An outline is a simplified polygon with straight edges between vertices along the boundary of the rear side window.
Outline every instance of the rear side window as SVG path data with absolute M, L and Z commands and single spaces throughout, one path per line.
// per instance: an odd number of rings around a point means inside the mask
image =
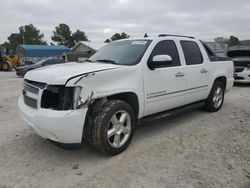
M 187 65 L 191 65 L 202 64 L 203 62 L 203 58 L 199 47 L 196 42 L 190 41 L 181 41 L 181 44 L 185 58 L 185 60 Z
M 166 40 L 158 43 L 154 48 L 150 56 L 149 61 L 152 61 L 153 57 L 157 55 L 168 55 L 172 57 L 172 63 L 168 65 L 166 65 L 166 67 L 181 66 L 178 52 L 175 42 L 170 40 Z

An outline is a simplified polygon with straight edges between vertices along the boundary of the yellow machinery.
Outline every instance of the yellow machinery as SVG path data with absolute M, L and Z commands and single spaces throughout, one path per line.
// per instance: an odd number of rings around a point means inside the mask
M 13 67 L 16 71 L 16 69 L 19 64 L 19 56 L 17 55 L 1 55 L 0 53 L 0 71 L 12 71 Z

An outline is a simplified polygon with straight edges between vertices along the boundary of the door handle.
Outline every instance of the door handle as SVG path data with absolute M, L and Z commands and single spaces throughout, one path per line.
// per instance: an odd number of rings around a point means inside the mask
M 181 77 L 185 76 L 185 74 L 181 72 L 179 72 L 174 75 L 177 77 Z
M 206 73 L 209 72 L 205 69 L 203 69 L 199 72 L 202 73 Z

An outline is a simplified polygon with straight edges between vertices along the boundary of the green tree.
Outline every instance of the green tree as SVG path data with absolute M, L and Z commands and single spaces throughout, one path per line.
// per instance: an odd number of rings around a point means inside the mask
M 64 45 L 70 47 L 72 47 L 74 44 L 71 37 L 72 37 L 72 33 L 69 26 L 65 24 L 58 24 L 60 25 L 55 27 L 55 31 L 53 31 L 53 36 L 51 37 L 52 41 L 56 42 L 57 44 Z
M 5 42 L 4 45 L 6 49 L 12 49 L 14 51 L 16 50 L 17 46 L 24 43 L 24 41 L 22 35 L 19 33 L 12 33 L 8 38 L 8 42 Z
M 230 36 L 229 40 L 228 41 L 228 47 L 239 45 L 240 45 L 240 42 L 238 38 L 234 36 Z
M 120 35 L 120 33 L 116 33 L 111 37 L 111 41 L 116 41 L 117 40 L 129 38 L 130 36 L 124 32 L 123 31 Z
M 228 46 L 229 39 L 227 38 L 221 37 L 217 37 L 214 39 L 215 45 L 214 43 L 215 47 L 214 50 L 221 51 L 221 50 L 225 50 Z
M 75 33 L 72 34 L 72 36 L 74 40 L 74 42 L 87 41 L 88 41 L 88 39 L 85 33 L 86 32 L 81 31 L 77 29 Z
M 38 29 L 34 26 L 32 25 L 34 24 L 29 24 L 31 25 L 26 25 L 19 28 L 19 32 L 23 39 L 24 44 L 28 44 L 33 45 L 31 44 L 37 45 L 42 44 L 46 44 L 46 42 L 42 39 L 44 38 L 44 34 L 43 33 L 41 34 L 39 29 Z
M 12 50 L 15 51 L 18 45 L 23 44 L 31 44 L 29 45 L 35 44 L 37 45 L 42 44 L 46 44 L 46 42 L 42 39 L 44 38 L 44 34 L 40 33 L 40 30 L 36 28 L 33 24 L 28 24 L 30 25 L 27 25 L 19 27 L 19 32 L 17 33 L 13 33 L 8 37 L 8 41 L 3 44 L 4 47 Z
M 109 39 L 107 39 L 103 42 L 106 43 L 110 43 L 112 41 Z
M 217 43 L 221 43 L 228 44 L 229 40 L 228 38 L 221 37 L 217 37 L 213 40 Z
M 85 32 L 78 30 L 75 32 L 73 34 L 70 28 L 67 24 L 63 24 L 63 23 L 55 27 L 55 31 L 53 31 L 53 36 L 51 37 L 52 41 L 56 42 L 57 44 L 64 45 L 68 47 L 72 47 L 76 45 L 77 42 L 82 41 L 87 41 L 88 39 L 85 33 Z

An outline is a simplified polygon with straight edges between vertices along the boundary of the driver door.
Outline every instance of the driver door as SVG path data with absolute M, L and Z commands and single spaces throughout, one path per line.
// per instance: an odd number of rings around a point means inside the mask
M 186 74 L 185 69 L 182 65 L 176 44 L 173 40 L 165 40 L 159 42 L 154 48 L 148 60 L 148 65 L 145 66 L 144 74 L 144 94 L 145 108 L 144 115 L 148 115 L 160 112 L 181 106 L 185 103 L 186 78 Z M 166 62 L 164 66 L 162 66 L 162 62 L 160 67 L 150 71 L 150 69 L 152 63 L 153 57 L 160 55 L 168 55 L 172 58 L 172 62 Z

